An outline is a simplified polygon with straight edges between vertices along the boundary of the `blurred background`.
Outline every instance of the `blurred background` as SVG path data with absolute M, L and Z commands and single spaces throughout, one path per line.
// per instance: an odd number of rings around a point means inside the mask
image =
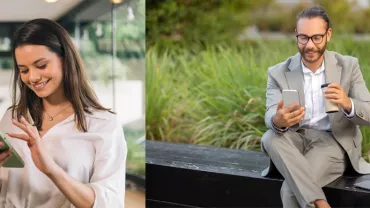
M 14 33 L 20 26 L 31 19 L 40 18 L 47 18 L 59 22 L 70 34 L 82 57 L 91 82 L 98 97 L 104 106 L 111 108 L 118 114 L 124 130 L 128 146 L 127 170 L 126 207 L 144 207 L 145 191 L 145 149 L 144 145 L 145 137 L 145 105 L 144 101 L 145 95 L 144 83 L 145 65 L 145 0 L 1 0 L 0 5 L 0 115 L 2 115 L 11 104 L 10 89 L 10 79 L 13 66 L 11 54 L 11 40 Z
M 236 0 L 230 1 L 208 0 L 180 0 L 164 1 L 146 0 L 146 41 L 147 45 L 146 58 L 146 139 L 175 142 L 260 151 L 260 138 L 267 129 L 264 124 L 265 100 L 268 67 L 278 64 L 298 52 L 294 30 L 296 26 L 296 16 L 305 8 L 315 5 L 323 6 L 329 15 L 333 27 L 332 39 L 328 44 L 328 50 L 333 50 L 343 54 L 357 57 L 367 86 L 370 86 L 370 61 L 369 57 L 370 39 L 370 0 L 267 0 L 254 1 Z M 363 156 L 368 162 L 370 153 L 370 127 L 361 127 L 363 134 Z

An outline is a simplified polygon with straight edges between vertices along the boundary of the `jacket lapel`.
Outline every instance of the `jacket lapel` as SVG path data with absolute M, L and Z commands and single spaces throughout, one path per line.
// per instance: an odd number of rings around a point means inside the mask
M 341 66 L 337 65 L 338 62 L 333 53 L 327 51 L 324 53 L 325 67 L 325 77 L 326 83 L 335 83 L 340 84 L 342 68 Z
M 294 57 L 292 57 L 291 61 L 288 67 L 289 71 L 285 72 L 286 79 L 289 87 L 289 89 L 295 89 L 298 91 L 300 99 L 300 104 L 301 106 L 305 106 L 305 101 L 303 85 L 304 81 L 303 72 L 301 64 L 301 56 L 298 52 Z
M 301 57 L 300 53 L 298 53 L 293 57 L 292 57 L 291 61 L 288 67 L 289 71 L 285 72 L 285 74 L 287 82 L 289 89 L 295 89 L 298 91 L 300 103 L 300 106 L 305 106 L 305 101 L 303 85 L 304 81 L 303 72 L 301 62 Z M 300 123 L 297 124 L 291 127 L 292 130 L 295 131 L 299 128 L 300 124 Z
M 326 50 L 324 54 L 325 66 L 325 79 L 326 83 L 336 83 L 340 85 L 341 76 L 342 68 L 341 66 L 337 65 L 338 62 L 333 53 Z M 331 123 L 333 120 L 333 116 L 336 114 L 334 113 L 330 113 L 329 116 Z

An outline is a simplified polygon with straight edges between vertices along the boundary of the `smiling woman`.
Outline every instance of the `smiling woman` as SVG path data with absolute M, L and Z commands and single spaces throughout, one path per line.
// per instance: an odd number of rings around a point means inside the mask
M 0 167 L 0 207 L 123 207 L 125 186 L 125 166 L 127 151 L 126 143 L 121 125 L 117 116 L 108 109 L 104 108 L 99 102 L 87 79 L 81 60 L 67 32 L 57 23 L 47 19 L 35 19 L 27 23 L 18 30 L 14 36 L 12 48 L 14 64 L 13 97 L 13 103 L 0 121 L 0 132 L 7 132 L 7 138 L 15 150 L 24 161 L 25 168 L 10 168 Z M 0 165 L 4 163 L 11 155 L 6 152 L 0 154 Z

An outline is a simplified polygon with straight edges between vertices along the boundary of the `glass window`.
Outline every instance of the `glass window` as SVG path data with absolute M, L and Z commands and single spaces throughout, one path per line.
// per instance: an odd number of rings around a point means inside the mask
M 141 177 L 145 177 L 145 150 L 144 146 L 145 136 L 144 102 L 145 52 L 145 2 L 142 0 L 138 1 L 131 1 L 124 4 L 116 5 L 112 11 L 88 23 L 77 20 L 75 29 L 71 34 L 74 38 L 75 43 L 78 47 L 84 62 L 93 87 L 97 95 L 104 106 L 111 108 L 117 113 L 124 129 L 128 146 L 127 172 Z M 115 30 L 112 25 L 116 26 Z

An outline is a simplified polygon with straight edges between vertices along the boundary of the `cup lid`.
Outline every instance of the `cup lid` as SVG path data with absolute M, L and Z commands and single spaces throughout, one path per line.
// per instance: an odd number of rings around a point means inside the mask
M 322 84 L 321 87 L 322 88 L 326 87 L 332 83 L 324 83 L 326 84 Z

